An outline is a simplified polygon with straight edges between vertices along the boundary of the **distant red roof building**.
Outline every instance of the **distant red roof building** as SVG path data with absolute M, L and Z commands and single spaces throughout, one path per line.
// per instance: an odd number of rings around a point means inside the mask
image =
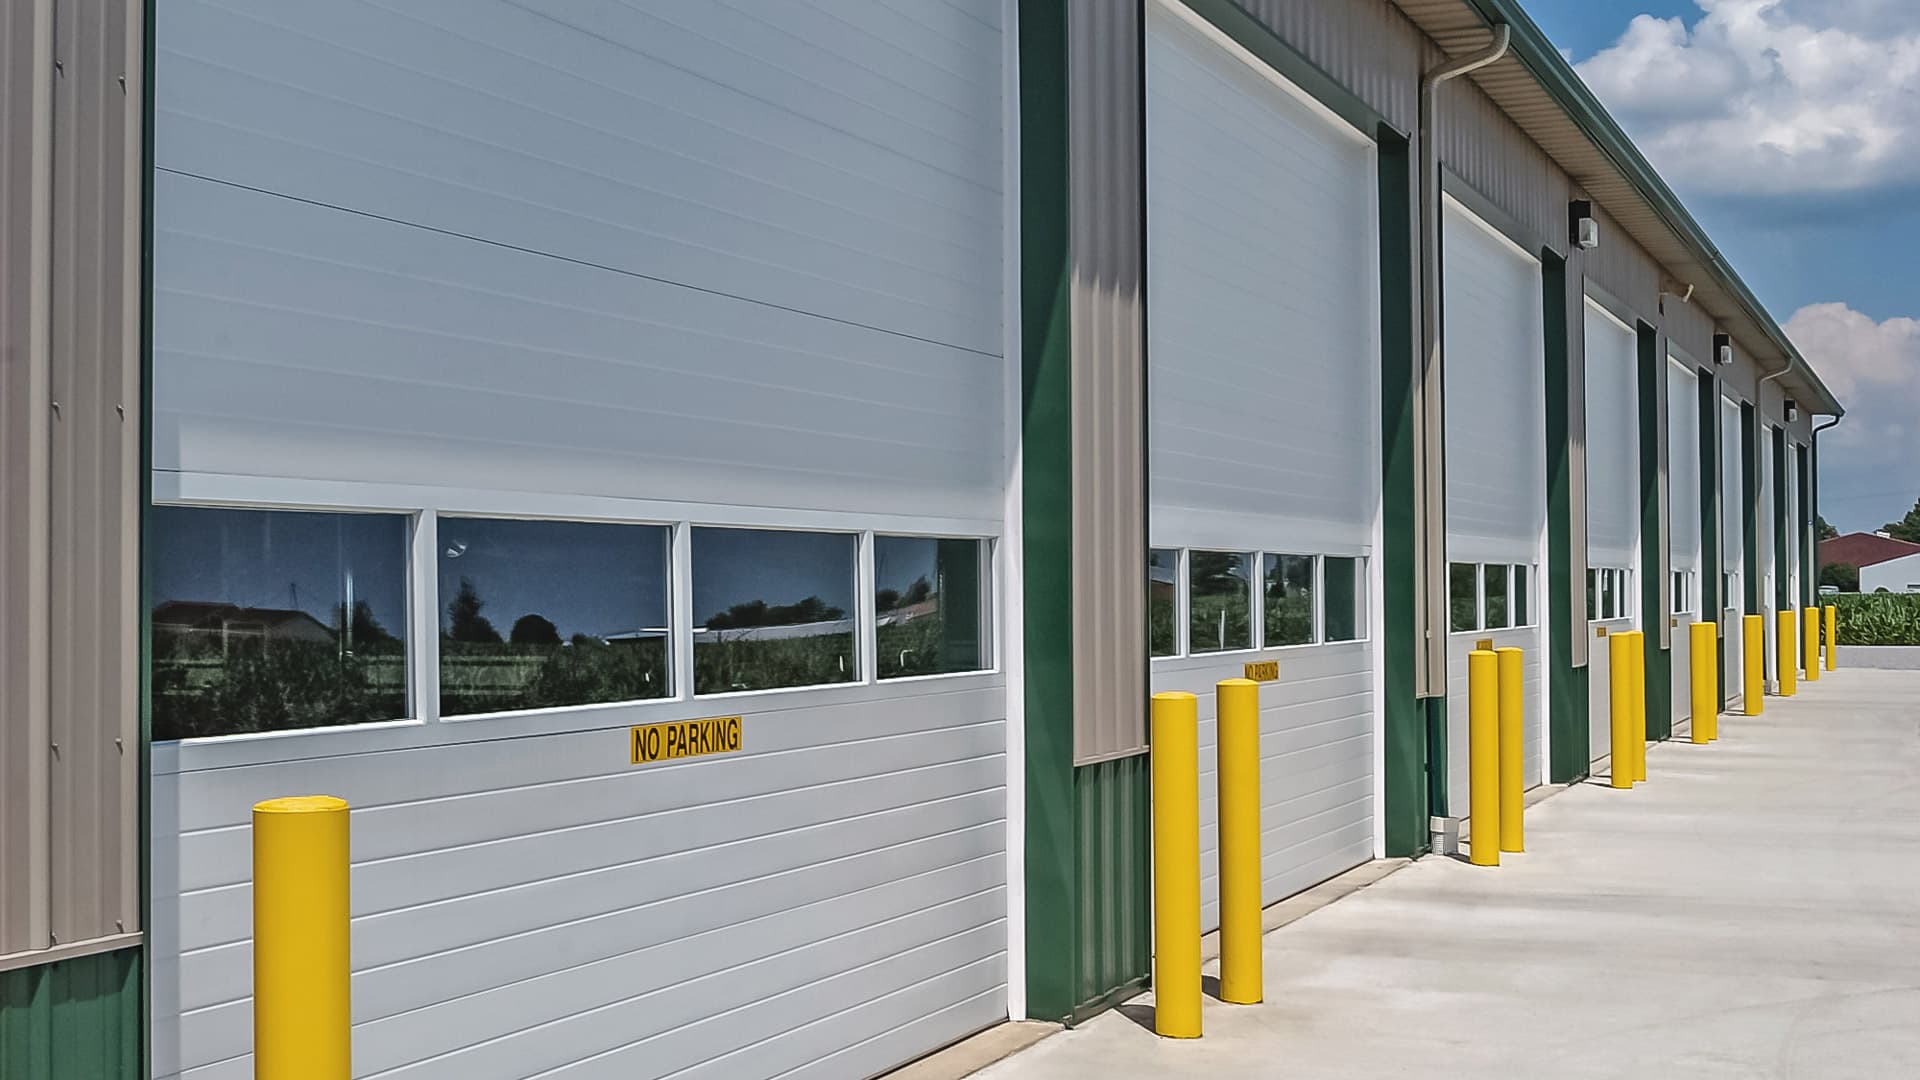
M 1856 532 L 1821 541 L 1818 546 L 1819 562 L 1823 565 L 1842 565 L 1865 567 L 1920 553 L 1920 544 L 1913 543 L 1873 533 L 1860 533 Z

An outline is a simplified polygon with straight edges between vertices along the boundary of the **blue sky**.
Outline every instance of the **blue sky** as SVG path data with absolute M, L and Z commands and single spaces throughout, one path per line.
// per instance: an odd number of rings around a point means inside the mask
M 1524 0 L 1527 9 L 1642 148 L 1848 409 L 1847 419 L 1822 438 L 1822 513 L 1841 530 L 1871 529 L 1902 515 L 1920 496 L 1920 229 L 1920 0 Z

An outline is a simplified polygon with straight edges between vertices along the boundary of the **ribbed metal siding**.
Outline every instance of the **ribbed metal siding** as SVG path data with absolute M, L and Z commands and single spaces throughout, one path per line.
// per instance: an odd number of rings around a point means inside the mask
M 136 631 L 139 372 L 138 342 L 140 5 L 126 0 L 46 0 L 10 5 L 0 20 L 0 54 L 5 57 L 4 139 L 0 145 L 4 248 L 0 248 L 0 333 L 5 334 L 5 363 L 0 375 L 0 646 L 0 752 L 0 865 L 0 955 L 115 938 L 138 928 Z
M 54 97 L 54 280 L 51 323 L 52 475 L 49 734 L 51 739 L 52 931 L 59 942 L 71 942 L 117 934 L 138 921 L 138 766 L 137 639 L 139 450 L 140 74 L 140 4 L 129 0 L 61 0 L 56 6 L 55 49 L 62 66 Z
M 1598 286 L 1630 309 L 1633 314 L 1652 323 L 1658 315 L 1661 272 L 1659 265 L 1604 209 L 1596 206 L 1595 215 L 1601 237 L 1599 247 L 1581 252 L 1579 257 L 1582 270 L 1587 280 Z
M 1421 32 L 1387 0 L 1242 0 L 1241 6 L 1282 39 L 1404 132 L 1417 126 L 1419 75 L 1429 49 Z
M 131 1079 L 140 1074 L 141 1022 L 139 949 L 122 949 L 19 970 L 0 972 L 0 1076 L 8 1080 Z
M 1151 967 L 1150 937 L 1145 931 L 1150 911 L 1149 803 L 1148 756 L 1136 755 L 1080 766 L 1074 770 L 1076 889 L 1079 900 L 1075 984 L 1076 1017 L 1099 1009 L 1086 1007 L 1119 988 L 1135 984 Z
M 1467 78 L 1443 84 L 1437 96 L 1435 137 L 1441 163 L 1486 199 L 1516 220 L 1527 233 L 1524 246 L 1535 252 L 1543 244 L 1563 253 L 1566 249 L 1567 205 L 1574 192 L 1568 177 L 1489 97 Z
M 47 200 L 51 183 L 45 165 L 48 101 L 33 92 L 50 84 L 50 1 L 10 3 L 0 10 L 0 867 L 0 956 L 47 945 L 46 694 L 47 436 L 45 317 Z
M 1102 0 L 1073 0 L 1068 12 L 1071 236 L 1071 317 L 1073 412 L 1073 509 L 1074 761 L 1079 765 L 1145 750 L 1145 427 L 1144 185 L 1140 111 L 1142 98 L 1141 8 Z

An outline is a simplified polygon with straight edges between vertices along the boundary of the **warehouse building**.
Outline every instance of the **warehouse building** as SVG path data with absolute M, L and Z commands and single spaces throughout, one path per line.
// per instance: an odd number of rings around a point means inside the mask
M 1813 420 L 1842 406 L 1514 0 L 1070 0 L 337 4 L 38 0 L 1 15 L 0 374 L 0 768 L 0 1075 L 221 1079 L 252 1075 L 250 806 L 269 796 L 329 792 L 353 804 L 353 1053 L 358 1077 L 871 1077 L 1009 1017 L 1078 1021 L 1140 990 L 1150 969 L 1147 694 L 1169 688 L 1201 694 L 1203 848 L 1213 848 L 1212 685 L 1262 665 L 1263 894 L 1270 903 L 1373 859 L 1444 849 L 1466 811 L 1465 656 L 1484 641 L 1526 650 L 1528 784 L 1569 783 L 1608 766 L 1608 635 L 1645 629 L 1650 740 L 1685 726 L 1688 623 L 1795 609 L 1812 601 Z M 1202 853 L 1206 923 L 1218 922 L 1214 857 Z M 1741 688 L 1739 649 L 1722 647 L 1726 695 Z

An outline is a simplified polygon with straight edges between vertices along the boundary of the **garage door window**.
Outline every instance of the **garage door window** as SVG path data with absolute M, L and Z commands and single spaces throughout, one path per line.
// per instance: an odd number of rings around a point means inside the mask
M 154 603 L 151 613 L 152 738 L 156 741 L 255 732 L 329 727 L 404 718 L 407 714 L 407 545 L 410 519 L 405 515 L 158 506 L 151 511 L 148 541 Z
M 1503 629 L 1511 626 L 1508 598 L 1508 565 L 1485 565 L 1481 568 L 1483 583 L 1483 629 Z
M 665 526 L 443 517 L 438 520 L 438 571 L 440 640 L 439 689 L 442 716 L 650 699 L 669 695 L 668 530 Z
M 852 534 L 698 527 L 692 529 L 692 581 L 695 694 L 711 694 L 850 682 L 858 678 L 854 611 L 856 539 Z
M 1478 565 L 1469 563 L 1451 563 L 1449 571 L 1450 629 L 1455 632 L 1473 631 L 1479 628 Z
M 1150 550 L 1148 568 L 1148 644 L 1150 657 L 1163 657 L 1177 655 L 1178 553 L 1176 549 L 1157 548 Z
M 877 535 L 874 540 L 877 676 L 883 679 L 981 670 L 986 664 L 983 631 L 983 565 L 985 544 L 980 540 Z
M 1245 553 L 1194 550 L 1189 553 L 1190 636 L 1191 650 L 1194 654 L 1252 648 L 1252 605 L 1251 556 Z
M 1322 559 L 1325 624 L 1325 641 L 1340 642 L 1363 640 L 1368 634 L 1366 588 L 1363 558 L 1329 556 Z
M 1315 557 L 1306 555 L 1268 554 L 1264 556 L 1265 607 L 1264 618 L 1265 645 L 1270 647 L 1313 643 L 1316 639 L 1314 591 Z

